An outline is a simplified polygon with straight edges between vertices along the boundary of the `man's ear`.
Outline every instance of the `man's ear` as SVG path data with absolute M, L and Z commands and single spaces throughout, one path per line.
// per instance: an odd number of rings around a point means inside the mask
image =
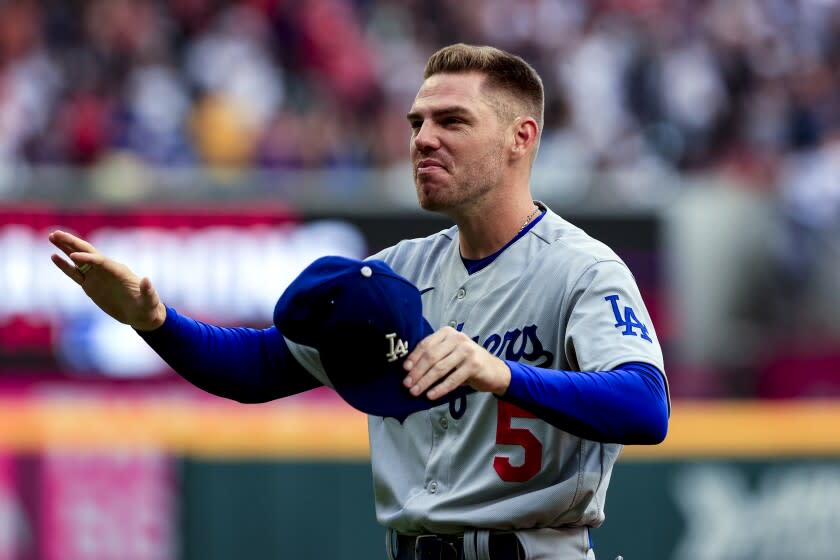
M 512 126 L 513 139 L 512 150 L 512 157 L 518 159 L 531 153 L 537 140 L 539 132 L 539 127 L 536 121 L 531 117 L 517 117 Z

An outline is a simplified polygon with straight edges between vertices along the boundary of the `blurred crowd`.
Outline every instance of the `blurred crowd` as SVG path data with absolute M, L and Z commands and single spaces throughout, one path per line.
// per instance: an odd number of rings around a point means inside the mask
M 520 54 L 533 63 L 545 79 L 548 98 L 542 162 L 569 146 L 592 169 L 623 167 L 643 162 L 684 170 L 721 168 L 766 185 L 791 172 L 790 185 L 801 180 L 798 155 L 809 157 L 809 184 L 837 171 L 837 145 L 840 134 L 840 8 L 834 0 L 413 0 L 46 0 L 6 0 L 0 3 L 0 164 L 98 165 L 117 154 L 129 155 L 151 166 L 255 166 L 261 168 L 386 167 L 406 160 L 408 131 L 404 115 L 421 80 L 423 62 L 438 47 L 455 41 L 492 44 Z

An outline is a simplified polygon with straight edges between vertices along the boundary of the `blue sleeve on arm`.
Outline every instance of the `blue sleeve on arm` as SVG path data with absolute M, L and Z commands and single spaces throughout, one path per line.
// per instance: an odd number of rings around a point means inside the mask
M 506 394 L 501 398 L 529 411 L 558 428 L 583 438 L 595 441 L 625 444 L 656 444 L 664 440 L 668 428 L 669 404 L 664 376 L 657 368 L 649 364 L 633 362 L 624 364 L 613 370 L 593 372 L 559 371 L 526 365 L 506 360 L 511 370 L 511 382 Z
M 295 394 L 320 386 L 320 382 L 310 375 L 293 357 L 281 333 L 274 327 L 260 330 L 248 328 L 227 328 L 210 325 L 178 314 L 174 309 L 167 307 L 167 317 L 164 324 L 154 331 L 136 331 L 182 378 L 212 394 L 246 403 L 260 403 Z

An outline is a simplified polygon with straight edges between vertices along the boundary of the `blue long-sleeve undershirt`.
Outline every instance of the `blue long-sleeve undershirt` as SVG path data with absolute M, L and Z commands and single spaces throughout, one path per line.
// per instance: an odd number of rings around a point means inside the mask
M 283 337 L 276 328 L 259 329 L 221 327 L 207 324 L 179 314 L 173 308 L 167 307 L 167 318 L 161 327 L 153 331 L 136 331 L 182 378 L 212 394 L 246 403 L 261 403 L 306 391 L 321 385 L 293 357 Z
M 652 444 L 664 440 L 668 422 L 668 398 L 663 376 L 657 368 L 645 363 L 627 363 L 611 371 L 591 372 L 558 371 L 507 361 L 511 371 L 511 384 L 503 399 L 535 414 L 552 425 L 577 436 L 596 441 L 629 444 Z M 172 308 L 167 308 L 167 319 L 161 327 L 153 331 L 136 331 L 179 375 L 196 386 L 212 394 L 246 403 L 265 402 L 306 391 L 322 385 L 294 359 L 283 337 L 276 328 L 258 329 L 213 326 L 179 314 Z
M 638 362 L 625 363 L 610 371 L 582 372 L 545 369 L 506 360 L 511 372 L 511 384 L 502 398 L 534 414 L 558 428 L 583 438 L 595 441 L 626 444 L 656 444 L 664 440 L 668 427 L 669 403 L 663 374 L 654 365 Z

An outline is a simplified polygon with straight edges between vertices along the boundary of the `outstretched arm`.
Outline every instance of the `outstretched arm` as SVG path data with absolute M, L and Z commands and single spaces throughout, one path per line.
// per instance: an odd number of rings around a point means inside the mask
M 125 265 L 108 258 L 87 241 L 62 231 L 56 231 L 49 235 L 50 241 L 70 258 L 71 264 L 57 254 L 52 254 L 52 260 L 66 275 L 79 284 L 94 303 L 114 319 L 133 327 L 148 344 L 182 377 L 207 392 L 242 402 L 263 402 L 304 391 L 322 385 L 299 365 L 290 352 L 281 334 L 273 327 L 268 329 L 226 328 L 206 324 L 180 315 L 173 309 L 165 306 L 148 278 L 140 278 Z
M 264 329 L 228 328 L 211 325 L 180 315 L 172 308 L 168 308 L 165 322 L 158 330 L 137 332 L 178 374 L 191 383 L 212 394 L 246 403 L 265 402 L 305 391 L 322 385 L 293 358 L 283 336 L 275 327 Z

